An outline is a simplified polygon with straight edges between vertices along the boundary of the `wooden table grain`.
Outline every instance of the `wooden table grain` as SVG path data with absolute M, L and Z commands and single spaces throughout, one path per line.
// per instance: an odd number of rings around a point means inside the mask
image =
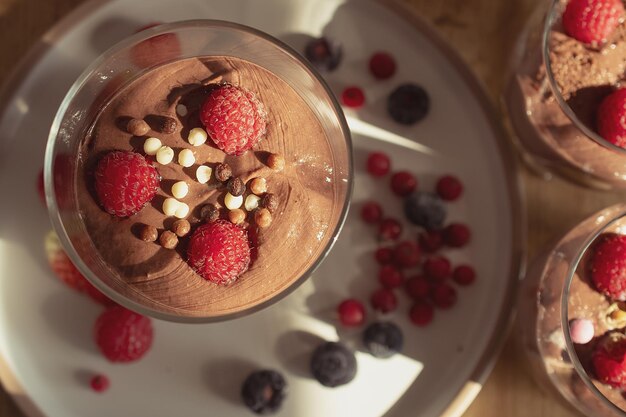
M 508 56 L 518 33 L 532 10 L 541 0 L 403 0 L 438 28 L 443 37 L 456 47 L 484 84 L 493 101 L 497 104 L 504 81 Z M 516 331 L 513 330 L 493 371 L 478 397 L 466 412 L 464 417 L 528 417 L 564 417 L 578 415 L 551 394 L 542 392 L 527 373 L 524 360 L 515 342 Z M 557 179 L 547 182 L 533 175 L 523 168 L 523 180 L 528 208 L 528 251 L 531 256 L 541 247 L 591 213 L 624 198 L 625 194 L 587 190 Z M 84 0 L 0 0 L 0 83 L 4 81 L 14 65 L 45 31 Z M 0 388 L 0 417 L 23 417 L 8 394 Z

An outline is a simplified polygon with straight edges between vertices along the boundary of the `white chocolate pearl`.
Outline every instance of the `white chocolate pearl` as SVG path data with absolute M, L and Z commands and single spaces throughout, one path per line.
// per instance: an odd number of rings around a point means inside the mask
M 182 104 L 178 104 L 176 108 L 176 110 L 177 114 L 183 117 L 187 115 L 188 114 L 188 110 L 186 106 Z
M 184 181 L 177 181 L 172 187 L 172 195 L 177 199 L 181 199 L 185 197 L 188 194 L 189 188 L 186 182 Z
M 233 210 L 239 208 L 240 208 L 243 203 L 243 196 L 234 196 L 230 193 L 226 193 L 224 200 L 225 205 L 229 210 Z
M 174 152 L 173 149 L 167 146 L 163 146 L 157 151 L 156 155 L 156 159 L 159 164 L 166 165 L 173 161 L 174 156 Z
M 146 140 L 143 147 L 144 151 L 147 155 L 156 155 L 159 150 L 160 150 L 162 146 L 162 142 L 158 138 L 152 137 L 151 137 L 147 139 Z
M 194 128 L 189 132 L 188 141 L 191 145 L 195 146 L 199 146 L 203 144 L 207 141 L 208 135 L 206 131 L 204 129 L 200 128 Z
M 189 207 L 186 203 L 179 202 L 178 208 L 176 210 L 174 216 L 180 219 L 186 218 L 189 213 L 190 208 Z
M 196 177 L 198 182 L 202 184 L 203 184 L 207 183 L 210 179 L 212 174 L 212 168 L 209 167 L 205 165 L 201 165 L 197 168 L 196 173 Z
M 246 210 L 250 212 L 256 209 L 259 205 L 260 197 L 256 195 L 252 194 L 251 194 L 246 197 L 244 205 Z
M 195 157 L 190 149 L 184 149 L 179 153 L 178 160 L 179 164 L 184 167 L 191 167 L 195 162 Z
M 183 204 L 174 198 L 166 198 L 163 204 L 163 211 L 166 216 L 174 216 L 178 209 L 180 204 Z

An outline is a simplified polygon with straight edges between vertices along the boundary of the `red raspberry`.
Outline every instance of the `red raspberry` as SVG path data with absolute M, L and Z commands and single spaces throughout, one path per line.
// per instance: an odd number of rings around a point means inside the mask
M 222 85 L 211 91 L 202 106 L 200 113 L 200 119 L 216 146 L 229 155 L 240 155 L 255 146 L 266 135 L 267 115 L 264 106 L 254 93 L 243 88 L 230 85 Z
M 620 301 L 626 301 L 626 235 L 606 234 L 599 238 L 596 244 L 592 246 L 593 252 L 590 262 L 591 279 L 598 290 L 612 299 Z
M 134 152 L 118 151 L 111 151 L 99 160 L 95 173 L 95 188 L 97 196 L 105 211 L 118 217 L 128 217 L 140 211 L 155 196 L 159 186 L 160 178 L 156 168 L 147 161 L 144 156 Z
M 476 276 L 474 269 L 468 265 L 459 265 L 454 269 L 453 274 L 453 280 L 460 285 L 464 285 L 464 286 L 472 284 L 475 280 Z
M 380 265 L 385 265 L 389 264 L 393 262 L 393 251 L 391 248 L 385 247 L 381 247 L 383 248 L 378 248 L 375 253 L 375 257 L 377 261 Z
M 439 283 L 434 285 L 431 291 L 431 296 L 433 301 L 436 306 L 442 309 L 448 309 L 452 307 L 456 303 L 457 299 L 457 293 L 455 289 L 449 285 L 444 283 Z
M 37 185 L 37 191 L 41 202 L 45 207 L 46 203 L 45 190 L 44 183 L 44 179 L 43 170 L 40 170 L 37 178 L 37 182 L 36 187 Z
M 425 252 L 429 253 L 433 253 L 439 250 L 443 245 L 443 233 L 438 230 L 431 230 L 420 233 L 418 238 L 421 249 Z
M 415 177 L 410 173 L 406 171 L 399 171 L 401 172 L 394 173 L 391 178 L 391 188 L 394 193 L 399 196 L 403 197 L 408 195 L 412 193 L 417 187 L 417 181 Z
M 181 53 L 181 46 L 178 37 L 172 33 L 165 33 L 165 34 L 154 36 L 132 47 L 130 54 L 132 62 L 139 68 L 147 68 L 157 64 L 161 64 L 180 57 Z M 162 22 L 154 22 L 140 28 L 134 33 L 137 33 L 160 25 Z
M 109 387 L 110 386 L 110 382 L 108 378 L 104 375 L 95 375 L 90 381 L 90 385 L 92 389 L 96 392 L 102 392 L 106 391 Z
M 402 232 L 402 224 L 395 219 L 391 218 L 387 218 L 382 221 L 379 226 L 379 239 L 384 240 L 382 241 L 396 240 L 399 238 Z
M 365 308 L 363 304 L 358 300 L 354 299 L 347 299 L 342 302 L 338 306 L 337 310 L 341 323 L 345 326 L 359 326 L 365 322 L 366 314 Z
M 453 176 L 447 175 L 440 178 L 437 183 L 436 188 L 437 193 L 443 200 L 448 201 L 453 201 L 459 198 L 463 191 L 463 186 L 459 179 Z
M 469 228 L 464 224 L 458 223 L 454 223 L 449 225 L 445 228 L 443 232 L 444 236 L 444 240 L 447 245 L 451 247 L 463 247 L 470 241 L 471 237 L 471 232 Z
M 391 54 L 384 52 L 375 52 L 371 57 L 369 61 L 369 67 L 370 71 L 374 77 L 381 80 L 391 78 L 396 71 L 396 64 L 395 60 Z
M 207 280 L 219 285 L 227 285 L 232 283 L 242 274 L 247 271 L 250 261 L 250 249 L 248 237 L 246 230 L 225 220 L 219 220 L 212 223 L 203 225 L 196 229 L 190 239 L 188 249 L 188 258 L 190 264 L 198 274 Z
M 382 208 L 377 202 L 371 201 L 365 203 L 362 207 L 361 212 L 361 216 L 364 222 L 370 224 L 375 224 L 379 222 L 382 218 L 383 213 Z
M 395 264 L 400 267 L 405 268 L 410 268 L 418 265 L 420 260 L 420 250 L 419 246 L 415 243 L 411 241 L 403 241 L 398 244 L 394 249 L 393 255 Z
M 592 361 L 596 376 L 600 381 L 619 389 L 626 389 L 626 336 L 622 333 L 618 331 L 614 331 L 605 335 L 595 347 L 592 356 Z
M 397 308 L 397 299 L 393 291 L 389 289 L 385 288 L 381 288 L 373 293 L 370 300 L 372 308 L 383 313 L 387 313 L 393 311 Z
M 621 88 L 604 98 L 597 110 L 597 125 L 598 133 L 607 141 L 623 148 L 626 148 L 626 88 Z
M 598 43 L 606 41 L 618 25 L 620 19 L 624 13 L 624 7 L 621 0 L 570 0 L 566 7 L 562 17 L 562 22 L 566 33 L 582 43 Z
M 391 265 L 384 265 L 379 271 L 379 282 L 386 288 L 396 288 L 401 286 L 404 282 L 404 278 L 400 270 L 395 267 Z
M 115 306 L 108 309 L 99 316 L 95 324 L 94 332 L 96 343 L 105 357 L 112 362 L 130 362 L 138 360 L 146 354 L 151 347 L 153 340 L 153 330 L 151 322 L 149 318 L 119 306 Z
M 358 108 L 362 107 L 365 102 L 365 95 L 362 89 L 356 86 L 352 86 L 344 89 L 341 96 L 342 102 L 345 106 L 352 108 Z
M 372 175 L 377 177 L 381 177 L 386 175 L 390 170 L 391 166 L 391 162 L 388 156 L 381 152 L 374 152 L 369 154 L 367 161 L 367 171 Z
M 416 300 L 422 300 L 428 297 L 430 293 L 431 289 L 431 285 L 425 277 L 419 275 L 411 278 L 407 280 L 405 287 L 407 294 L 412 298 Z
M 423 266 L 424 274 L 429 278 L 436 281 L 442 281 L 449 277 L 451 272 L 451 266 L 450 261 L 446 258 L 442 256 L 434 256 L 429 258 L 425 261 Z
M 411 322 L 417 326 L 422 327 L 428 325 L 432 320 L 434 315 L 434 311 L 433 306 L 428 303 L 424 301 L 417 301 L 410 310 L 409 315 Z

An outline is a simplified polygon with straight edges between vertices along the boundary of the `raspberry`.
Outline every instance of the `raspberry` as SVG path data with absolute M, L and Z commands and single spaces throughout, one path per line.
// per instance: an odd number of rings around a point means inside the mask
M 400 236 L 402 232 L 402 226 L 396 219 L 390 218 L 382 220 L 379 226 L 379 230 L 378 234 L 380 239 L 384 241 L 397 240 Z
M 394 288 L 399 287 L 404 283 L 404 278 L 400 270 L 395 267 L 391 265 L 384 265 L 379 271 L 379 280 L 382 285 L 386 288 Z
M 431 291 L 431 296 L 433 301 L 436 306 L 442 309 L 448 309 L 452 307 L 456 303 L 457 299 L 457 295 L 456 290 L 452 287 L 448 285 L 443 283 L 439 283 L 434 286 Z
M 345 106 L 352 108 L 359 108 L 363 106 L 365 102 L 365 95 L 362 89 L 356 86 L 352 86 L 344 89 L 341 96 L 342 102 Z
M 416 266 L 419 264 L 420 256 L 420 251 L 419 246 L 415 243 L 411 241 L 403 241 L 398 244 L 394 249 L 393 256 L 395 264 L 400 267 L 404 268 L 408 268 Z
M 389 264 L 393 262 L 393 251 L 391 248 L 385 247 L 381 247 L 383 248 L 378 248 L 375 253 L 375 257 L 377 261 L 380 265 L 385 265 Z
M 397 308 L 397 300 L 396 296 L 392 290 L 385 288 L 381 288 L 373 293 L 370 299 L 371 304 L 373 309 L 379 311 L 383 313 L 387 313 L 393 311 Z
M 624 13 L 624 7 L 621 0 L 570 0 L 566 7 L 562 17 L 562 22 L 566 33 L 582 43 L 598 43 L 606 41 L 618 25 L 620 19 Z
M 427 277 L 435 281 L 442 281 L 449 277 L 451 272 L 451 266 L 450 261 L 446 258 L 442 256 L 434 256 L 429 258 L 424 262 L 423 269 L 426 276 Z
M 593 253 L 590 262 L 590 267 L 591 279 L 598 290 L 612 299 L 620 301 L 626 301 L 626 235 L 605 234 L 599 238 L 596 244 L 592 247 Z
M 104 375 L 95 375 L 90 381 L 90 385 L 92 389 L 96 392 L 102 392 L 106 391 L 109 387 L 110 386 L 110 382 L 108 378 Z
M 371 201 L 365 203 L 362 208 L 361 212 L 361 216 L 364 222 L 370 224 L 375 224 L 379 222 L 382 218 L 383 211 L 380 205 L 376 202 Z
M 229 155 L 240 155 L 255 146 L 266 134 L 267 115 L 264 106 L 254 93 L 243 88 L 230 85 L 221 85 L 212 90 L 202 106 L 200 113 L 200 119 L 216 146 Z
M 394 193 L 400 197 L 404 197 L 412 193 L 416 189 L 417 185 L 417 181 L 414 176 L 410 173 L 405 171 L 399 171 L 401 172 L 394 173 L 391 178 L 391 188 Z
M 205 279 L 219 285 L 227 285 L 233 282 L 248 269 L 250 261 L 250 247 L 247 232 L 242 228 L 224 220 L 218 220 L 212 223 L 205 224 L 196 229 L 190 239 L 188 249 L 188 256 L 189 262 L 196 272 Z
M 166 33 L 164 34 L 155 36 L 145 40 L 132 47 L 130 54 L 132 62 L 139 68 L 147 68 L 157 64 L 161 64 L 180 57 L 181 53 L 181 46 L 178 37 L 172 33 Z M 154 22 L 138 29 L 135 33 L 137 33 L 160 25 L 160 22 Z
M 345 326 L 359 326 L 365 322 L 366 314 L 365 308 L 363 304 L 359 301 L 355 299 L 347 299 L 342 302 L 338 306 L 337 310 L 341 323 Z
M 465 225 L 460 223 L 454 223 L 447 226 L 443 231 L 444 235 L 444 240 L 447 245 L 451 247 L 457 247 L 457 248 L 465 246 L 469 242 L 471 238 L 471 232 L 469 228 Z
M 419 234 L 418 240 L 421 248 L 424 252 L 433 253 L 439 250 L 443 245 L 443 235 L 441 231 L 437 230 L 431 230 Z
M 369 67 L 370 71 L 375 78 L 382 80 L 390 78 L 395 74 L 396 70 L 396 63 L 392 55 L 388 53 L 384 52 L 375 52 L 371 57 L 369 61 Z
M 242 386 L 241 391 L 242 398 L 247 407 L 256 414 L 268 414 L 276 412 L 280 409 L 287 393 L 287 384 L 284 378 L 279 372 L 272 370 L 260 370 L 252 373 L 247 377 Z
M 153 331 L 151 320 L 146 317 L 126 309 L 120 306 L 115 306 L 108 309 L 99 316 L 95 324 L 94 331 L 96 342 L 100 350 L 107 359 L 112 362 L 130 362 L 138 360 L 146 354 L 152 345 L 153 339 Z
M 327 71 L 331 71 L 337 68 L 341 61 L 343 53 L 341 45 L 339 43 L 327 38 L 321 37 L 310 41 L 306 46 L 305 51 L 305 56 L 318 70 Z
M 463 186 L 461 182 L 457 178 L 453 176 L 448 175 L 440 178 L 437 183 L 436 187 L 437 193 L 443 200 L 448 201 L 453 201 L 459 198 L 463 191 Z
M 462 285 L 468 285 L 472 284 L 475 280 L 476 275 L 474 270 L 471 266 L 467 265 L 459 265 L 454 269 L 453 274 L 453 279 L 457 284 Z
M 604 139 L 619 147 L 626 148 L 626 88 L 622 88 L 617 90 L 604 98 L 599 107 L 598 107 L 596 119 L 598 132 Z
M 412 323 L 419 327 L 423 327 L 429 324 L 433 319 L 434 315 L 434 311 L 433 306 L 428 303 L 424 301 L 417 301 L 411 308 L 409 314 L 410 319 Z
M 407 294 L 412 298 L 416 300 L 421 300 L 425 299 L 429 296 L 431 289 L 431 285 L 425 277 L 419 275 L 411 278 L 407 280 L 405 287 Z
M 385 154 L 381 152 L 374 152 L 369 154 L 367 161 L 367 170 L 370 174 L 374 176 L 379 177 L 385 176 L 389 172 L 391 167 L 391 163 L 389 157 Z
M 596 376 L 600 381 L 604 383 L 620 389 L 626 389 L 626 336 L 622 333 L 618 331 L 614 331 L 605 335 L 596 346 L 592 354 L 592 362 Z
M 119 151 L 111 151 L 99 160 L 95 173 L 95 189 L 99 200 L 106 212 L 117 217 L 128 217 L 140 211 L 156 194 L 160 181 L 159 173 L 142 155 L 133 152 Z
M 412 84 L 403 84 L 396 88 L 389 96 L 387 102 L 387 110 L 392 119 L 398 123 L 406 125 L 411 125 L 423 119 L 428 113 L 430 105 L 430 100 L 428 95 L 422 87 Z

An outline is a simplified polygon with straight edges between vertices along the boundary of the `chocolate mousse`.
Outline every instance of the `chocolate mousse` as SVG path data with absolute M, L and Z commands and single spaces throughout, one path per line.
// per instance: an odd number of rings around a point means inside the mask
M 182 60 L 153 69 L 123 88 L 100 111 L 81 147 L 79 158 L 78 195 L 80 213 L 92 242 L 112 274 L 112 287 L 131 300 L 164 313 L 185 316 L 210 317 L 240 312 L 265 301 L 293 284 L 314 264 L 327 245 L 340 218 L 343 207 L 334 184 L 346 178 L 343 169 L 336 168 L 329 141 L 315 113 L 291 87 L 272 73 L 252 63 L 231 57 L 214 56 Z M 255 93 L 267 112 L 266 135 L 254 148 L 238 156 L 225 154 L 209 140 L 199 146 L 191 146 L 197 137 L 189 133 L 202 126 L 199 113 L 208 93 L 216 86 L 228 84 L 241 87 Z M 93 189 L 93 173 L 102 155 L 114 150 L 139 152 L 156 149 L 147 139 L 156 137 L 177 156 L 159 154 L 149 157 L 162 179 L 156 196 L 136 214 L 124 218 L 112 216 L 104 211 Z M 189 265 L 187 250 L 189 235 L 207 221 L 229 221 L 229 217 L 248 231 L 251 261 L 245 272 L 229 286 L 217 285 L 203 278 Z M 238 203 L 241 213 L 230 214 L 227 208 L 247 195 L 251 186 L 261 195 Z M 182 213 L 166 206 L 177 196 L 190 209 Z M 144 120 L 150 127 L 149 132 L 144 125 L 130 120 Z M 177 216 L 184 218 L 189 224 L 178 222 Z M 226 168 L 230 169 L 230 177 L 225 179 Z M 156 239 L 154 227 L 162 238 Z M 231 177 L 238 180 L 223 182 Z

